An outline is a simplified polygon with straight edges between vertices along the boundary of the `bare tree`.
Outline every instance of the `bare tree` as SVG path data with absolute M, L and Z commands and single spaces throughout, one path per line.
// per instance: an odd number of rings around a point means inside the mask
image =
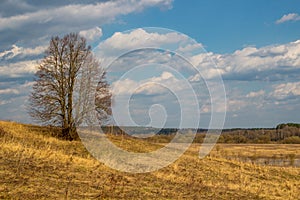
M 99 63 L 94 57 L 91 51 L 91 47 L 86 45 L 86 39 L 72 32 L 62 38 L 58 37 L 53 37 L 47 50 L 46 55 L 39 65 L 35 81 L 32 92 L 30 96 L 29 113 L 34 119 L 46 125 L 60 126 L 62 129 L 62 137 L 70 140 L 77 139 L 78 135 L 76 131 L 76 126 L 83 123 L 84 116 L 95 109 L 103 117 L 98 120 L 103 120 L 111 115 L 111 95 L 109 90 L 109 86 L 105 79 L 105 71 L 100 67 Z M 95 105 L 90 104 L 92 98 L 94 101 Z

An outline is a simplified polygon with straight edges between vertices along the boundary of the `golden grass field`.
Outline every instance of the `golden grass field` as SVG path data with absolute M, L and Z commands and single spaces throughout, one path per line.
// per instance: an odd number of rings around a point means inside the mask
M 290 167 L 266 166 L 243 162 L 236 158 L 242 157 L 261 156 L 292 159 L 290 156 L 294 154 L 293 159 L 299 158 L 300 152 L 300 145 L 224 145 L 218 144 L 208 157 L 199 160 L 197 153 L 200 145 L 193 144 L 189 150 L 174 163 L 156 172 L 141 174 L 133 174 L 116 171 L 109 168 L 91 157 L 80 141 L 63 141 L 50 136 L 44 128 L 28 125 L 24 125 L 12 122 L 0 122 L 0 126 L 4 129 L 5 133 L 0 135 L 0 199 L 300 199 L 300 167 Z M 129 138 L 122 139 L 116 136 L 110 136 L 115 143 L 129 147 L 134 151 L 147 148 L 152 149 L 154 145 Z

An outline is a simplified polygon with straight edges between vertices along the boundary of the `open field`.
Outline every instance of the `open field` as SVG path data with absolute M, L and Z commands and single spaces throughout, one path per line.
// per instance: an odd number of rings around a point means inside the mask
M 111 169 L 91 157 L 79 141 L 64 141 L 51 137 L 47 129 L 28 125 L 23 125 L 11 122 L 0 122 L 3 131 L 0 130 L 0 199 L 137 199 L 272 199 L 297 199 L 300 195 L 300 167 L 285 167 L 256 165 L 253 158 L 253 163 L 241 162 L 245 158 L 264 157 L 277 159 L 284 158 L 290 160 L 299 158 L 300 152 L 300 145 L 234 145 L 218 144 L 207 158 L 203 159 L 198 158 L 199 145 L 195 144 L 179 159 L 174 163 L 167 167 L 155 172 L 143 174 L 132 174 L 119 172 Z M 139 141 L 129 138 L 123 138 L 115 136 L 110 136 L 114 142 L 138 152 L 142 149 L 156 149 L 158 144 L 150 144 L 144 141 Z
M 268 165 L 293 167 L 300 167 L 300 144 L 217 144 L 211 153 L 211 156 L 224 158 L 236 160 L 245 162 L 249 162 L 258 164 L 263 165 Z

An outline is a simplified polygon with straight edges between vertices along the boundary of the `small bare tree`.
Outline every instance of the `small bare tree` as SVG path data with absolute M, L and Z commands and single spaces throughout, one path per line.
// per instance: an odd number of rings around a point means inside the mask
M 86 45 L 86 39 L 72 32 L 62 38 L 58 37 L 53 37 L 47 50 L 46 55 L 39 65 L 35 81 L 32 92 L 29 99 L 29 113 L 32 118 L 45 125 L 61 126 L 62 130 L 61 136 L 69 140 L 73 140 L 79 138 L 75 126 L 82 124 L 85 116 L 94 109 L 98 112 L 101 120 L 108 118 L 111 113 L 111 96 L 108 83 L 106 82 L 104 69 L 100 68 L 99 62 L 94 57 L 91 51 L 91 47 Z M 95 105 L 91 105 L 91 99 L 94 100 Z

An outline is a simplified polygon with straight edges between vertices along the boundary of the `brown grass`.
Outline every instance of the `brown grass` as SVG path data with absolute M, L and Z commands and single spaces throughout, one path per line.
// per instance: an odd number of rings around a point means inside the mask
M 0 122 L 0 126 L 3 130 L 0 134 L 0 199 L 202 199 L 297 199 L 300 195 L 300 169 L 292 167 L 281 167 L 263 166 L 226 159 L 221 152 L 236 150 L 237 146 L 221 146 L 214 150 L 210 156 L 202 160 L 197 157 L 198 145 L 194 144 L 179 160 L 167 167 L 155 172 L 143 174 L 132 174 L 120 172 L 110 169 L 91 157 L 79 141 L 67 142 L 48 136 L 46 128 L 43 132 L 37 127 L 9 122 Z M 140 151 L 148 146 L 145 142 L 138 143 L 132 139 L 116 137 L 111 139 L 123 146 L 129 147 L 134 143 L 136 149 L 132 151 Z M 290 152 L 289 145 L 281 148 L 277 153 Z M 239 150 L 242 154 L 251 146 Z M 265 153 L 271 155 L 277 150 L 273 146 L 274 152 Z M 256 152 L 264 152 L 263 147 Z

